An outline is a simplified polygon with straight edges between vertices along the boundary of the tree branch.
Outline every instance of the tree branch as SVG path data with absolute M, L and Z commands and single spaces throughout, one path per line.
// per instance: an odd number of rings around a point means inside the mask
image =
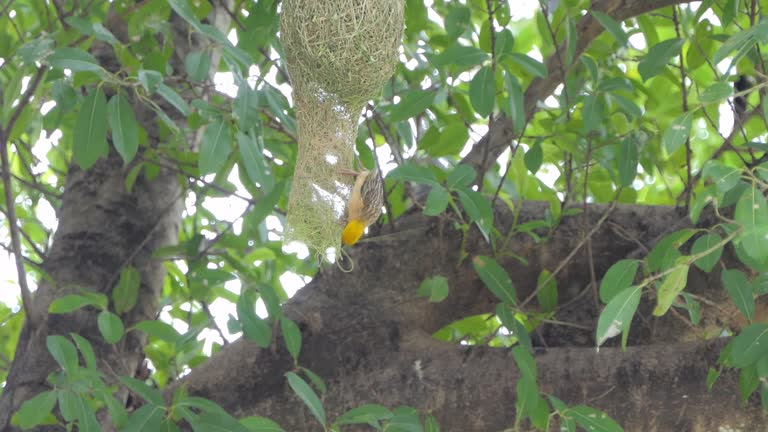
M 509 145 L 514 136 L 512 120 L 502 115 L 493 122 L 488 132 L 482 139 L 478 141 L 462 162 L 473 166 L 480 177 L 486 172 Z M 568 70 L 559 66 L 566 63 L 564 56 L 567 51 L 563 43 L 545 62 L 549 73 L 547 77 L 534 79 L 525 91 L 524 100 L 524 107 L 526 114 L 526 118 L 529 122 L 538 109 L 538 102 L 548 97 L 563 80 Z M 593 2 L 590 10 L 599 11 L 607 14 L 616 20 L 621 21 L 667 6 L 689 3 L 694 0 L 598 0 Z M 601 24 L 590 14 L 586 14 L 578 23 L 576 32 L 579 36 L 575 52 L 575 57 L 580 56 L 587 48 L 604 30 Z
M 45 72 L 45 68 L 41 67 L 37 71 L 29 86 L 20 99 L 16 108 L 12 113 L 5 128 L 0 127 L 0 166 L 3 185 L 5 202 L 12 247 L 15 259 L 17 274 L 23 305 L 27 319 L 31 327 L 36 327 L 40 318 L 32 306 L 32 298 L 28 283 L 24 266 L 24 258 L 21 251 L 20 230 L 17 219 L 10 172 L 9 151 L 9 138 L 15 124 L 24 108 L 29 102 L 32 95 L 36 90 Z

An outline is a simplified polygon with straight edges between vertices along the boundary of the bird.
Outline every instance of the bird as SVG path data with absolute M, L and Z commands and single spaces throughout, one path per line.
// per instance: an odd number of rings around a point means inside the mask
M 342 239 L 343 243 L 349 246 L 354 245 L 360 238 L 365 228 L 374 223 L 380 215 L 382 210 L 384 196 L 383 191 L 383 181 L 378 171 L 373 172 L 366 170 L 356 171 L 348 169 L 341 169 L 338 171 L 342 174 L 355 176 L 356 178 L 347 206 L 347 221 L 342 234 Z

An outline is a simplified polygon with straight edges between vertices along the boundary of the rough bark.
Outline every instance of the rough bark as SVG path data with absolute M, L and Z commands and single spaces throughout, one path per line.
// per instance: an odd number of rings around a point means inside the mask
M 434 413 L 447 431 L 497 431 L 513 425 L 517 368 L 506 350 L 455 346 L 433 340 L 428 335 L 448 323 L 470 315 L 492 311 L 495 302 L 468 261 L 461 262 L 461 233 L 414 213 L 399 220 L 397 232 L 383 231 L 352 251 L 356 271 L 346 274 L 335 268 L 326 269 L 284 306 L 285 314 L 299 323 L 304 339 L 299 363 L 327 379 L 329 390 L 324 404 L 335 416 L 352 407 L 370 401 L 391 406 L 408 405 Z M 713 365 L 722 343 L 683 342 L 693 337 L 684 321 L 670 315 L 658 319 L 649 314 L 653 303 L 646 298 L 634 322 L 630 340 L 635 347 L 623 354 L 619 348 L 594 349 L 594 330 L 597 314 L 591 291 L 583 292 L 590 282 L 588 259 L 583 251 L 576 254 L 557 276 L 561 306 L 555 318 L 589 328 L 545 326 L 538 339 L 550 347 L 537 359 L 541 389 L 572 404 L 586 403 L 604 409 L 629 431 L 711 431 L 719 426 L 758 430 L 765 420 L 756 401 L 745 408 L 738 399 L 737 377 L 726 374 L 712 394 L 705 391 L 707 367 Z M 618 259 L 644 254 L 666 233 L 687 226 L 677 209 L 667 207 L 619 206 L 613 209 L 595 204 L 587 221 L 580 215 L 565 219 L 548 241 L 538 244 L 522 233 L 512 237 L 508 256 L 498 258 L 511 276 L 521 300 L 534 290 L 539 272 L 563 261 L 581 242 L 582 225 L 594 226 L 607 210 L 611 212 L 592 237 L 598 279 Z M 277 420 L 287 431 L 319 431 L 319 427 L 286 384 L 282 374 L 292 369 L 292 360 L 282 348 L 274 352 L 242 340 L 228 346 L 181 382 L 191 393 L 213 399 L 234 413 L 263 415 Z M 415 295 L 419 283 L 427 276 L 440 274 L 449 279 L 450 296 L 437 305 Z M 724 296 L 717 273 L 707 274 L 692 270 L 688 288 L 716 301 Z M 517 217 L 520 224 L 540 217 L 548 203 L 526 202 Z M 491 253 L 481 236 L 474 232 L 465 244 L 470 256 Z M 501 208 L 495 218 L 503 233 L 511 225 L 512 215 Z M 737 266 L 734 259 L 725 254 L 726 267 Z M 655 328 L 664 329 L 664 335 L 654 335 Z M 524 266 L 513 254 L 529 261 Z M 705 217 L 701 224 L 710 224 L 712 217 Z
M 155 319 L 158 314 L 158 301 L 166 274 L 161 261 L 151 257 L 156 248 L 177 242 L 183 207 L 183 187 L 176 172 L 163 169 L 150 181 L 140 174 L 131 191 L 126 190 L 125 178 L 132 166 L 124 167 L 120 156 L 112 150 L 107 158 L 103 158 L 87 171 L 83 171 L 73 164 L 69 169 L 59 214 L 59 222 L 50 251 L 42 267 L 50 278 L 41 280 L 30 307 L 44 320 L 33 326 L 25 320 L 10 370 L 0 398 L 0 430 L 16 430 L 10 426 L 11 415 L 27 400 L 50 387 L 46 378 L 58 367 L 46 347 L 46 336 L 77 333 L 90 341 L 100 362 L 100 370 L 111 372 L 107 378 L 112 382 L 117 375 L 133 376 L 143 361 L 143 349 L 146 339 L 141 332 L 130 332 L 115 346 L 106 343 L 97 329 L 97 309 L 89 307 L 64 315 L 47 314 L 49 305 L 55 299 L 84 289 L 105 294 L 109 297 L 122 269 L 130 264 L 142 273 L 137 305 L 121 317 L 127 328 L 138 321 Z M 175 52 L 169 63 L 179 76 L 184 74 L 183 60 L 188 52 L 201 49 L 207 42 L 198 37 L 189 37 L 186 31 L 187 25 L 180 17 L 173 17 L 172 28 L 176 31 Z M 156 114 L 146 106 L 138 103 L 133 105 L 138 121 L 147 133 L 149 147 L 156 147 L 164 141 L 158 128 Z M 96 41 L 91 50 L 104 68 L 115 73 L 121 68 L 110 45 Z M 119 39 L 127 40 L 125 23 L 114 13 L 110 13 L 108 26 Z M 210 17 L 223 30 L 229 26 L 229 16 L 220 8 Z M 191 136 L 188 145 L 196 147 L 196 137 Z M 157 100 L 159 105 L 170 108 L 165 100 Z M 117 396 L 124 399 L 128 393 L 123 390 Z M 38 430 L 61 430 L 56 426 Z M 216 64 L 219 55 L 214 51 L 213 56 Z M 178 117 L 180 124 L 187 120 Z

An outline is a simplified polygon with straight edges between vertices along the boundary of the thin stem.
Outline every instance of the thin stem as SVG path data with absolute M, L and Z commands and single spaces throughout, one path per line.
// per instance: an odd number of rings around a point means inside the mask
M 21 250 L 20 231 L 18 226 L 11 180 L 7 137 L 5 131 L 0 129 L 0 160 L 2 168 L 2 179 L 4 187 L 6 210 L 11 239 L 11 245 L 15 259 L 18 281 L 21 293 L 23 306 L 28 322 L 32 327 L 36 327 L 38 320 L 32 307 L 32 300 L 31 292 L 29 288 Z

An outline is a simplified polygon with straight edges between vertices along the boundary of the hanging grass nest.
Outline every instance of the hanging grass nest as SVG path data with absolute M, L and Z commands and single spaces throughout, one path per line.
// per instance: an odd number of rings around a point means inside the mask
M 325 256 L 330 249 L 338 247 L 345 219 L 345 208 L 354 179 L 339 173 L 339 169 L 352 169 L 358 118 L 365 104 L 377 95 L 394 70 L 404 22 L 404 0 L 284 0 L 280 31 L 288 71 L 291 77 L 298 129 L 298 153 L 289 201 L 286 239 L 302 241 L 316 253 Z

